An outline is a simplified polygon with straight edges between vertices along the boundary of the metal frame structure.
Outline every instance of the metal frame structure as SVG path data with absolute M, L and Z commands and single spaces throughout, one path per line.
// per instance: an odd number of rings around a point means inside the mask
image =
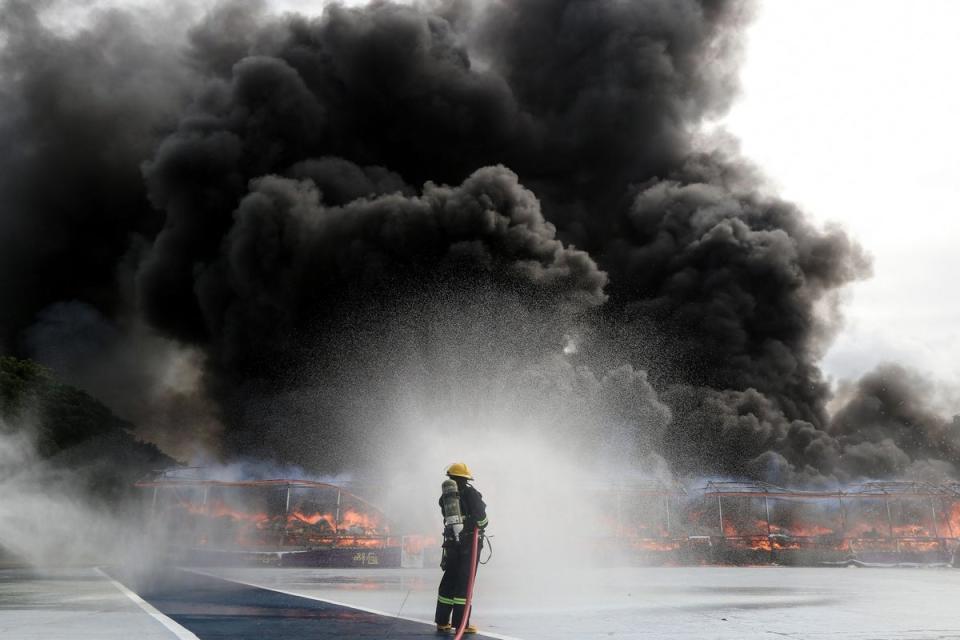
M 381 546 L 387 546 L 393 537 L 389 533 L 377 534 L 358 534 L 341 531 L 342 517 L 341 511 L 345 498 L 361 505 L 378 516 L 385 523 L 390 522 L 383 510 L 369 501 L 339 486 L 330 483 L 304 480 L 278 479 L 239 481 L 224 481 L 185 477 L 163 473 L 154 478 L 142 480 L 134 484 L 137 488 L 152 489 L 151 514 L 155 516 L 160 492 L 170 490 L 185 489 L 202 491 L 199 506 L 207 510 L 210 490 L 214 488 L 221 489 L 248 488 L 281 490 L 285 492 L 283 513 L 276 514 L 289 520 L 291 512 L 291 492 L 296 489 L 307 489 L 335 491 L 336 495 L 332 535 L 328 536 L 330 546 L 344 546 L 348 542 L 363 544 L 378 541 Z M 281 537 L 281 547 L 285 543 Z
M 623 524 L 623 503 L 624 495 L 649 498 L 662 498 L 665 516 L 665 526 L 668 533 L 671 529 L 671 499 L 681 499 L 689 497 L 685 487 L 677 483 L 668 483 L 660 481 L 650 481 L 626 485 L 620 484 L 616 485 L 616 524 L 615 537 L 622 538 Z
M 756 552 L 770 551 L 770 561 L 783 559 L 778 553 L 808 551 L 835 558 L 897 555 L 898 559 L 935 556 L 941 561 L 960 544 L 960 530 L 951 521 L 960 507 L 960 483 L 940 486 L 912 481 L 873 481 L 830 490 L 796 490 L 758 481 L 709 480 L 704 486 L 689 489 L 678 483 L 626 481 L 612 485 L 585 487 L 586 493 L 601 492 L 616 503 L 610 505 L 611 524 L 616 530 L 597 539 L 605 544 L 643 552 L 677 552 L 676 558 L 702 547 L 718 548 L 724 554 L 747 553 L 757 560 Z M 344 500 L 386 524 L 390 523 L 384 511 L 369 501 L 336 484 L 304 480 L 283 479 L 230 482 L 166 474 L 138 482 L 136 486 L 152 492 L 151 511 L 156 514 L 163 491 L 190 490 L 193 496 L 174 498 L 182 504 L 209 510 L 210 489 L 253 488 L 285 492 L 267 499 L 281 547 L 323 549 L 335 547 L 384 548 L 401 545 L 401 538 L 388 532 L 352 533 L 341 528 Z M 299 529 L 291 494 L 298 489 L 330 491 L 329 509 L 321 512 L 332 529 Z M 799 511 L 783 513 L 783 503 L 801 502 L 816 510 L 808 528 Z M 899 508 L 900 522 L 895 522 L 893 506 Z M 728 556 L 710 556 L 723 562 Z
M 947 515 L 946 503 L 960 500 L 960 483 L 950 486 L 936 486 L 928 483 L 915 481 L 869 481 L 833 491 L 801 490 L 792 490 L 760 481 L 708 481 L 702 490 L 706 499 L 716 498 L 719 517 L 719 529 L 722 539 L 750 538 L 758 536 L 727 536 L 724 529 L 723 498 L 763 498 L 767 537 L 777 536 L 772 531 L 770 513 L 770 500 L 819 501 L 836 499 L 841 521 L 839 537 L 850 545 L 854 543 L 876 542 L 882 540 L 893 543 L 898 554 L 904 542 L 922 542 L 935 543 L 945 550 L 949 544 L 958 542 L 949 517 L 944 517 L 948 531 L 939 531 L 936 503 L 941 503 L 942 514 Z M 848 505 L 857 501 L 883 499 L 887 520 L 887 537 L 883 539 L 848 537 Z M 917 501 L 928 501 L 931 512 L 932 536 L 906 536 L 896 534 L 890 504 L 893 499 Z M 790 536 L 802 539 L 807 536 Z

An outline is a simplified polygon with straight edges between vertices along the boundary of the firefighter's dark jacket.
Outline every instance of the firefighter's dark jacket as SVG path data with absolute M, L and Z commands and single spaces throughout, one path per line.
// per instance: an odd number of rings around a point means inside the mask
M 482 494 L 469 484 L 461 485 L 459 492 L 459 497 L 461 513 L 464 517 L 464 527 L 461 539 L 466 539 L 473 534 L 474 527 L 478 526 L 482 529 L 488 525 L 488 520 L 485 509 L 485 504 L 482 498 Z M 438 502 L 442 513 L 443 505 L 442 496 Z

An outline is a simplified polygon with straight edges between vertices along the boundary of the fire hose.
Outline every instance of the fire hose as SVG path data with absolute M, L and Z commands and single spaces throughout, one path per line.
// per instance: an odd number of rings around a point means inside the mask
M 466 601 L 462 617 L 455 636 L 453 640 L 461 640 L 463 636 L 470 616 L 478 556 L 479 527 L 474 527 L 472 541 L 470 568 L 470 572 L 467 586 Z

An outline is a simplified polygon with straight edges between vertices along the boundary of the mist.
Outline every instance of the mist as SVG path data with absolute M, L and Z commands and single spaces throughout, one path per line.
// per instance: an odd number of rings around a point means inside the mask
M 39 452 L 30 424 L 12 424 L 0 418 L 0 503 L 0 546 L 8 560 L 12 558 L 36 567 L 88 566 L 92 564 L 124 564 L 134 571 L 149 572 L 159 565 L 163 558 L 165 531 L 151 526 L 143 504 L 136 502 L 120 503 L 97 496 L 89 487 L 90 477 L 96 475 L 95 462 L 64 465 L 44 458 Z

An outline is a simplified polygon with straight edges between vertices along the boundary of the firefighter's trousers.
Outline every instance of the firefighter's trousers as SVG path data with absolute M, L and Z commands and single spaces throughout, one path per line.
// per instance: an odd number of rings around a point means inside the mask
M 448 541 L 444 543 L 444 559 L 443 564 L 444 572 L 439 587 L 435 621 L 438 625 L 449 624 L 456 628 L 462 620 L 464 613 L 470 569 L 472 534 L 468 537 L 462 534 L 460 541 Z M 478 544 L 477 562 L 479 560 L 482 540 Z M 467 621 L 469 625 L 469 616 Z

